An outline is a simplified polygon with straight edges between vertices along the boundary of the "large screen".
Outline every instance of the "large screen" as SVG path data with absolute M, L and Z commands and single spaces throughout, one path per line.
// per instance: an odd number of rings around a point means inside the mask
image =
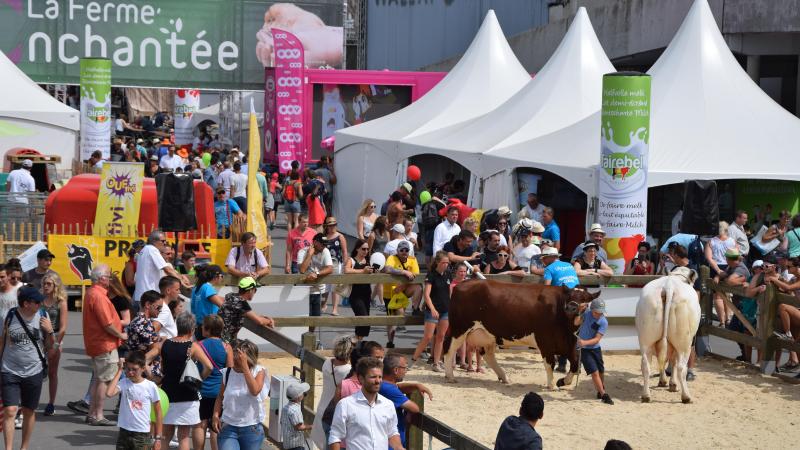
M 337 130 L 362 123 L 373 119 L 385 116 L 401 109 L 411 103 L 411 86 L 397 86 L 366 84 L 315 84 L 313 92 L 313 116 L 312 159 L 319 159 L 327 150 L 320 149 L 320 141 L 333 135 Z

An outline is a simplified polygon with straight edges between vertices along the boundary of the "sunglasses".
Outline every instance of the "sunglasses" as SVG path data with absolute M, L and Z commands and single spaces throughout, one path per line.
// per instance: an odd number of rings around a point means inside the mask
M 498 224 L 499 226 L 503 226 L 507 225 L 507 222 L 499 222 Z
M 510 255 L 503 253 L 498 253 L 497 256 L 500 257 L 506 258 Z
M 370 250 L 369 249 L 369 247 L 362 247 L 360 248 L 359 249 L 359 250 L 366 251 Z
M 408 253 L 411 251 L 407 249 L 401 249 L 397 251 L 399 252 L 397 253 Z
M 368 207 L 372 209 L 376 208 L 376 205 L 371 205 Z

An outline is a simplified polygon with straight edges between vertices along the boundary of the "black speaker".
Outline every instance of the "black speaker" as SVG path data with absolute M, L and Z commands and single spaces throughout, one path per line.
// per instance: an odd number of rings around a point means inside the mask
M 193 180 L 189 174 L 182 174 L 167 173 L 157 175 L 156 180 L 159 228 L 163 231 L 182 232 L 197 229 L 194 197 Z
M 684 184 L 683 211 L 680 233 L 696 234 L 702 236 L 713 236 L 718 234 L 719 220 L 719 205 L 716 182 L 712 180 L 686 180 Z

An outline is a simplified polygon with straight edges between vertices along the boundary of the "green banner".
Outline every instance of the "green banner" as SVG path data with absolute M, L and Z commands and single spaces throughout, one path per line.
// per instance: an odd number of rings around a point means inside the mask
M 101 151 L 105 160 L 110 156 L 111 114 L 111 60 L 99 58 L 85 58 L 80 61 L 80 100 L 81 122 L 80 161 L 88 160 L 94 151 Z
M 179 0 L 159 1 L 127 0 L 121 1 L 93 0 L 6 0 L 0 4 L 0 49 L 37 83 L 79 83 L 79 62 L 81 58 L 100 57 L 112 59 L 115 86 L 257 90 L 263 90 L 265 64 L 271 64 L 272 44 L 271 27 L 297 31 L 311 60 L 306 59 L 306 67 L 341 67 L 343 58 L 343 0 L 306 0 L 292 4 L 258 0 Z

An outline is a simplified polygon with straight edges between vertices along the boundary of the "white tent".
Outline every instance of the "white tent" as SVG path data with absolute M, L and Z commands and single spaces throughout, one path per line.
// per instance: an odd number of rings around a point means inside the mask
M 14 129 L 12 133 L 3 133 L 0 137 L 0 155 L 4 158 L 7 151 L 16 148 L 28 148 L 36 150 L 45 155 L 59 155 L 63 161 L 57 169 L 70 170 L 77 152 L 80 124 L 80 112 L 56 100 L 29 78 L 0 51 L 0 71 L 3 81 L 0 86 L 0 120 L 7 129 Z
M 355 234 L 355 216 L 360 205 L 352 199 L 374 198 L 379 203 L 396 187 L 396 177 L 402 162 L 411 156 L 425 152 L 402 144 L 406 140 L 472 119 L 496 108 L 514 95 L 530 80 L 530 76 L 515 57 L 504 36 L 493 11 L 489 11 L 475 38 L 459 62 L 440 83 L 419 100 L 393 114 L 357 126 L 339 130 L 336 134 L 335 164 L 340 174 L 335 190 L 335 199 L 350 199 L 345 202 L 335 202 L 334 211 L 343 232 Z M 458 162 L 471 170 L 477 169 L 478 155 L 455 150 L 436 152 Z M 345 171 L 353 176 L 341 176 Z

